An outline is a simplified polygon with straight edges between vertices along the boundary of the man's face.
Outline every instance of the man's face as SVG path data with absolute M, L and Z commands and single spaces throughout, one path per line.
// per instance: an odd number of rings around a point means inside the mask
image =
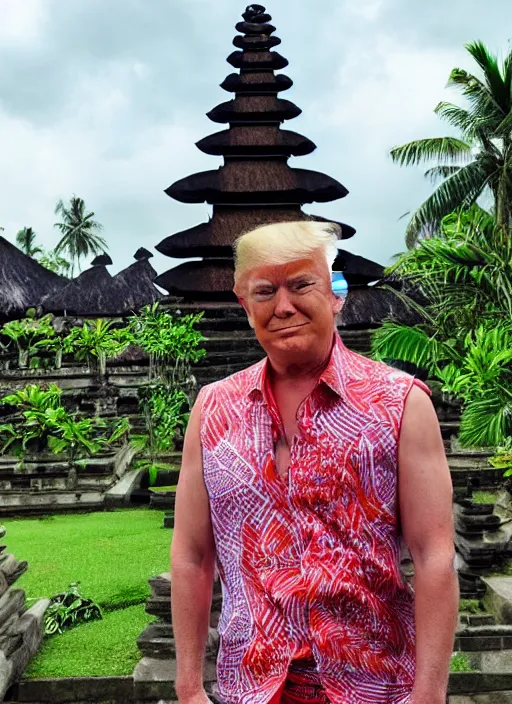
M 340 310 L 342 302 L 332 294 L 330 273 L 323 253 L 319 252 L 311 258 L 298 260 L 284 265 L 269 265 L 256 268 L 249 272 L 245 284 L 245 296 L 241 301 L 249 316 L 259 342 L 269 356 L 279 357 L 283 362 L 289 358 L 290 363 L 297 363 L 326 353 L 332 341 L 334 315 Z

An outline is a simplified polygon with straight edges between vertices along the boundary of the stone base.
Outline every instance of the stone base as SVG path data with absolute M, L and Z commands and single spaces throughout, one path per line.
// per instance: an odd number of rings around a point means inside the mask
M 487 591 L 484 599 L 484 603 L 488 611 L 494 615 L 498 623 L 508 624 L 512 625 L 512 577 L 489 577 L 482 579 L 487 587 Z
M 160 699 L 169 700 L 176 700 L 174 684 L 176 676 L 176 661 L 172 659 L 160 659 L 145 657 L 137 665 L 133 673 L 134 683 L 134 696 L 136 700 L 145 701 L 152 701 Z M 210 692 L 216 681 L 216 665 L 206 660 L 204 674 L 205 691 Z

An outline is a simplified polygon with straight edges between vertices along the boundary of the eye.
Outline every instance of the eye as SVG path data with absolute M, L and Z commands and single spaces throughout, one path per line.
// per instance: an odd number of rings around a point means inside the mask
M 271 296 L 274 292 L 274 290 L 270 287 L 260 287 L 262 288 L 258 288 L 254 291 L 254 295 L 259 298 L 265 298 Z
M 306 289 L 311 286 L 312 286 L 312 282 L 303 281 L 296 284 L 295 287 L 296 290 L 302 290 Z

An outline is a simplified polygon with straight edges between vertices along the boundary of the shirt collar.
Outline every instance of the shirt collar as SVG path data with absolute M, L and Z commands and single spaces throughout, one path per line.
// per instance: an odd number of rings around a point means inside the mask
M 347 357 L 350 353 L 342 341 L 338 333 L 335 331 L 331 355 L 328 363 L 321 375 L 317 385 L 322 382 L 340 397 L 346 396 L 346 381 L 345 376 L 347 365 Z M 261 397 L 265 397 L 265 388 L 269 373 L 270 367 L 270 361 L 267 357 L 252 368 L 252 373 L 248 381 L 247 394 L 250 398 Z

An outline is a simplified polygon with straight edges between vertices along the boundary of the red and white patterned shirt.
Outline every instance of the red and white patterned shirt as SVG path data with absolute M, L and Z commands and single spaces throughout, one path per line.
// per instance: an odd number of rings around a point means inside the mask
M 413 594 L 400 573 L 400 539 L 397 512 L 397 464 L 398 440 L 405 401 L 413 383 L 428 388 L 408 375 L 349 351 L 336 333 L 331 358 L 312 393 L 302 403 L 297 413 L 298 431 L 291 446 L 288 484 L 278 475 L 275 462 L 276 417 L 267 393 L 268 359 L 200 390 L 202 411 L 201 432 L 204 479 L 209 498 L 219 573 L 223 589 L 223 609 L 219 625 L 218 692 L 225 704 L 267 704 L 282 687 L 292 660 L 313 657 L 322 686 L 332 704 L 405 704 L 411 695 L 415 666 Z

